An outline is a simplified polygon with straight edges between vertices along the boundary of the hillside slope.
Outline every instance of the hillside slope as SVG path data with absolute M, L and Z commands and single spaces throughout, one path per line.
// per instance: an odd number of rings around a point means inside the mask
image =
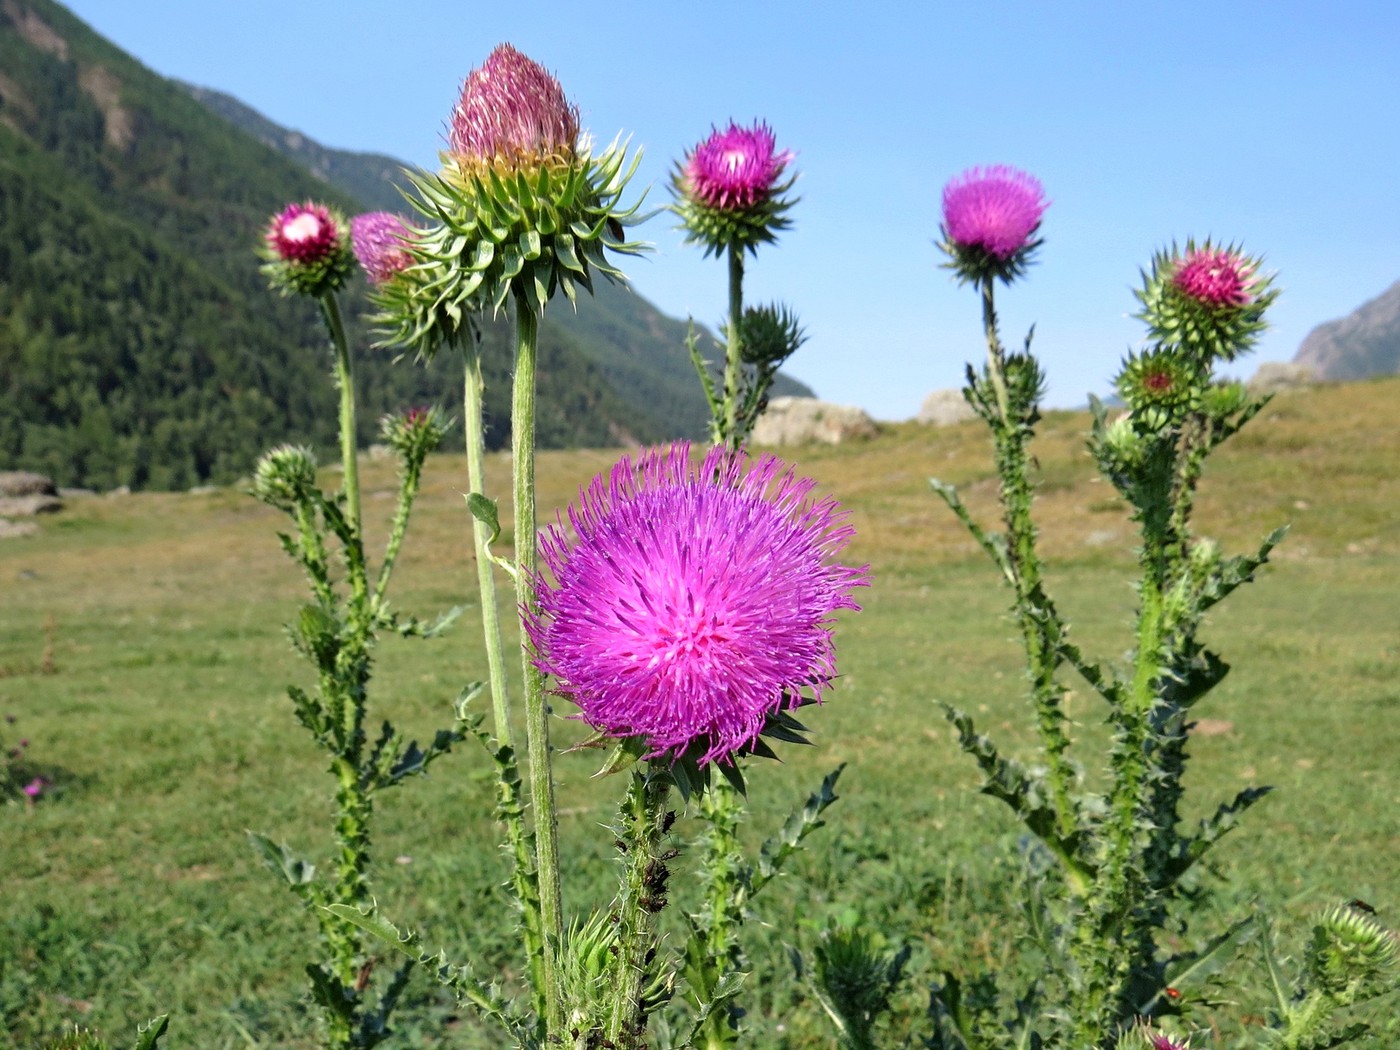
M 1346 317 L 1321 324 L 1312 330 L 1301 345 L 1293 362 L 1309 367 L 1318 378 L 1326 380 L 1348 380 L 1400 373 L 1400 281 L 1379 296 L 1363 304 Z
M 267 218 L 290 200 L 318 198 L 349 213 L 365 210 L 366 165 L 397 165 L 385 157 L 307 168 L 307 156 L 291 156 L 238 128 L 106 41 L 52 0 L 0 0 L 0 468 L 37 469 L 72 487 L 179 488 L 237 478 L 271 444 L 295 440 L 333 449 L 334 401 L 324 337 L 314 307 L 268 294 L 253 250 Z M 682 346 L 684 327 L 622 289 L 608 289 L 573 322 L 567 310 L 555 309 L 541 337 L 539 441 L 546 447 L 597 446 L 700 434 L 705 410 Z M 460 367 L 445 359 L 426 369 L 368 352 L 359 333 L 357 370 L 363 442 L 372 441 L 380 413 L 422 403 L 458 404 Z M 507 333 L 499 326 L 486 335 L 488 439 L 494 448 L 508 442 L 509 358 Z M 347 291 L 346 311 L 353 321 L 363 312 L 357 285 Z

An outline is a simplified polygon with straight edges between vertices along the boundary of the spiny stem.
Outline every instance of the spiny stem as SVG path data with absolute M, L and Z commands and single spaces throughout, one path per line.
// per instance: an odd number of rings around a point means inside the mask
M 662 852 L 665 805 L 670 783 L 668 776 L 655 774 L 639 763 L 632 771 L 628 794 L 623 806 L 625 826 L 622 830 L 628 849 L 626 881 L 619 923 L 617 966 L 618 972 L 613 1011 L 608 1024 L 608 1038 L 621 1047 L 642 1047 L 641 1031 L 645 1021 L 645 1005 L 641 1000 L 648 967 L 647 955 L 655 939 L 656 914 L 664 907 L 668 871 Z
M 545 940 L 544 950 L 546 1030 L 551 1038 L 562 1037 L 563 997 L 559 982 L 557 952 L 563 942 L 562 904 L 557 837 L 558 830 L 544 677 L 533 664 L 526 639 L 524 616 L 534 604 L 533 583 L 537 570 L 535 467 L 536 358 L 539 317 L 521 297 L 516 299 L 516 347 L 512 413 L 512 443 L 514 486 L 515 546 L 517 602 L 521 618 L 521 648 L 529 776 L 534 815 L 541 926 Z
M 1027 446 L 1032 429 L 1022 421 L 1025 406 L 1017 405 L 1014 419 L 1005 381 L 1005 359 L 997 328 L 993 280 L 989 278 L 982 283 L 984 328 L 988 350 L 988 377 L 998 401 L 999 420 L 993 424 L 995 449 L 1008 541 L 1006 551 L 1010 579 L 1016 591 L 1016 611 L 1024 643 L 1039 731 L 1047 754 L 1059 836 L 1066 841 L 1075 833 L 1077 821 L 1070 788 L 1075 776 L 1066 756 L 1070 745 L 1062 703 L 1063 691 L 1055 676 L 1060 660 L 1054 636 L 1056 614 L 1044 592 L 1041 564 L 1036 545 L 1037 534 L 1031 510 L 1034 493 L 1029 473 L 1031 459 Z

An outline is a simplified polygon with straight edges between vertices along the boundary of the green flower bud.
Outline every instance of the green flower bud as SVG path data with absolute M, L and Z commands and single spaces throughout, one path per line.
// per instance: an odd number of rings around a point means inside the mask
M 252 490 L 254 496 L 269 505 L 288 512 L 305 503 L 316 486 L 317 465 L 313 452 L 307 447 L 284 445 L 271 450 L 259 460 L 254 470 Z

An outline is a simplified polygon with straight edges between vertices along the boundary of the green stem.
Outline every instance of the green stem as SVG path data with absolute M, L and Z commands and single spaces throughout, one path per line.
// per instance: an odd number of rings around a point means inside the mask
M 739 386 L 742 373 L 742 350 L 740 332 L 743 308 L 743 277 L 744 273 L 743 250 L 740 246 L 731 245 L 728 252 L 729 272 L 729 312 L 727 330 L 727 349 L 723 393 L 723 430 L 719 437 L 721 443 L 737 449 L 742 442 L 743 435 L 739 433 L 738 419 Z
M 377 610 L 382 607 L 393 570 L 405 535 L 413 504 L 420 485 L 423 462 L 420 458 L 405 463 L 400 483 L 398 500 L 388 540 L 373 595 L 373 608 Z
M 539 318 L 521 296 L 516 299 L 516 348 L 512 411 L 512 435 L 517 603 L 521 619 L 521 650 L 529 777 L 534 814 L 541 925 L 545 940 L 544 950 L 546 1033 L 552 1039 L 562 1039 L 563 997 L 559 982 L 557 953 L 563 942 L 562 903 L 558 848 L 558 824 L 543 674 L 534 666 L 525 634 L 525 617 L 534 603 L 533 586 L 538 564 L 534 457 L 536 398 L 536 355 Z
M 347 515 L 356 537 L 361 537 L 361 505 L 357 461 L 356 407 L 352 368 L 346 335 L 337 300 L 333 293 L 326 293 L 319 301 L 335 355 L 335 380 L 340 393 L 339 418 L 344 490 L 346 495 Z
M 994 390 L 1002 423 L 1009 427 L 1011 423 L 1007 391 L 1004 374 L 1004 351 L 999 339 L 994 303 L 994 278 L 987 276 L 982 284 L 983 323 L 988 347 L 988 374 Z
M 473 516 L 473 535 L 484 636 L 493 706 L 495 737 L 502 746 L 513 747 L 513 734 L 493 563 L 490 552 L 491 531 L 486 524 Z M 485 452 L 483 391 L 484 386 L 478 337 L 470 332 L 461 346 L 464 368 L 464 416 L 469 491 L 485 495 L 484 456 Z
M 545 943 L 542 931 L 535 861 L 520 802 L 520 784 L 514 743 L 493 558 L 489 549 L 493 530 L 473 515 L 473 534 L 484 639 L 493 707 L 494 729 L 500 757 L 498 814 L 505 826 L 513 864 L 512 886 L 523 914 L 524 941 L 535 1004 L 542 1018 L 546 1013 Z M 481 366 L 479 337 L 473 328 L 460 345 L 464 369 L 464 411 L 469 491 L 485 495 L 484 381 Z
M 1016 405 L 1014 418 L 1005 383 L 1005 360 L 997 328 L 992 278 L 982 284 L 984 329 L 988 348 L 988 377 L 998 401 L 999 421 L 993 424 L 997 466 L 1008 539 L 1006 551 L 1010 580 L 1016 592 L 1015 606 L 1025 651 L 1038 727 L 1047 758 L 1058 833 L 1062 843 L 1070 841 L 1077 831 L 1077 818 L 1071 791 L 1075 776 L 1067 755 L 1070 743 L 1063 706 L 1064 689 L 1056 679 L 1060 658 L 1056 642 L 1058 617 L 1044 589 L 1042 568 L 1036 545 L 1037 532 L 1032 514 L 1034 488 L 1030 478 L 1031 457 L 1027 445 L 1033 429 L 1024 419 L 1034 419 L 1033 406 Z M 1085 888 L 1076 866 L 1066 863 L 1071 885 L 1080 891 Z
M 619 1048 L 644 1047 L 643 1031 L 646 1019 L 646 1004 L 641 1001 L 649 968 L 646 957 L 655 946 L 656 914 L 665 906 L 668 870 L 662 854 L 664 813 L 670 782 L 668 776 L 654 774 L 641 764 L 633 768 L 628 794 L 623 805 L 624 833 L 628 853 L 625 891 L 619 921 L 617 963 L 619 977 L 614 990 L 614 1006 L 606 1034 Z

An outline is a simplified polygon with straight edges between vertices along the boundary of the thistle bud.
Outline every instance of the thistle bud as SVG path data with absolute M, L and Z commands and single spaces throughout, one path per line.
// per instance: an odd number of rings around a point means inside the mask
M 755 367 L 777 368 L 803 345 L 807 338 L 795 315 L 785 305 L 775 304 L 745 308 L 740 324 L 740 345 L 744 363 Z
M 262 254 L 265 260 L 263 268 L 272 287 L 285 294 L 299 294 L 317 297 L 331 293 L 342 287 L 353 270 L 354 261 L 349 242 L 348 227 L 343 218 L 324 205 L 308 201 L 291 204 L 270 220 L 264 232 Z
M 402 459 L 410 463 L 421 463 L 426 456 L 438 448 L 451 425 L 451 420 L 436 406 L 411 408 L 402 413 L 383 417 L 380 424 L 381 435 Z
M 270 450 L 258 462 L 254 470 L 252 490 L 254 496 L 269 505 L 285 511 L 290 511 L 306 502 L 316 483 L 317 464 L 313 452 L 307 447 L 284 445 Z
M 535 167 L 554 159 L 566 164 L 574 157 L 580 132 L 577 106 L 568 101 L 558 80 L 543 67 L 508 44 L 500 44 L 480 67 L 467 76 L 451 117 L 449 133 L 449 154 L 456 163 L 472 170 L 494 167 L 503 171 Z
M 504 43 L 467 77 L 451 116 L 443 169 L 438 174 L 411 176 L 417 197 L 411 202 L 423 218 L 403 245 L 410 263 L 375 293 L 383 345 L 413 349 L 420 358 L 430 359 L 439 347 L 471 337 L 473 318 L 488 310 L 497 314 L 511 297 L 538 315 L 558 289 L 574 302 L 579 285 L 591 293 L 594 271 L 620 281 L 624 275 L 605 258 L 604 251 L 638 255 L 647 246 L 625 239 L 624 228 L 636 224 L 640 202 L 624 209 L 619 201 L 641 158 L 635 153 L 628 164 L 625 145 L 615 143 L 596 157 L 580 138 L 577 107 L 568 101 L 558 81 L 537 63 Z

